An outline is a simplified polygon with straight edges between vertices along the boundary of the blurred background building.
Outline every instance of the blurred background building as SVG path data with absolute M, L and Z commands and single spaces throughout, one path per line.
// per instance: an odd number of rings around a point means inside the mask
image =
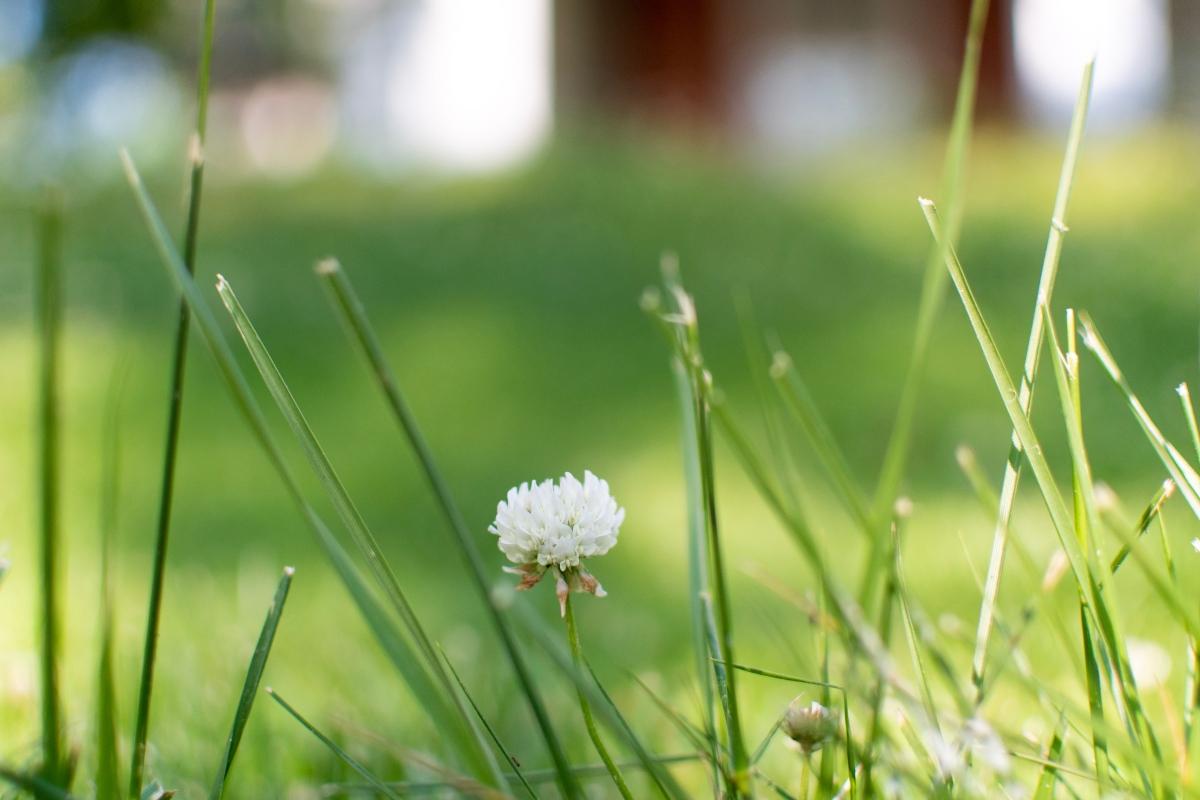
M 554 131 L 617 127 L 698 137 L 772 163 L 803 160 L 853 142 L 913 132 L 944 121 L 953 98 L 969 4 L 966 0 L 752 0 L 218 0 L 216 61 L 210 144 L 237 171 L 283 177 L 301 175 L 333 159 L 383 175 L 399 172 L 454 173 L 489 171 L 521 162 L 546 144 Z M 102 175 L 113 168 L 113 149 L 127 144 L 144 159 L 175 157 L 192 124 L 190 93 L 203 0 L 0 0 L 0 138 L 7 180 L 23 182 L 66 169 Z M 1093 128 L 1115 130 L 1197 116 L 1196 86 L 1200 77 L 1200 5 L 1186 0 L 992 0 L 982 74 L 981 111 L 985 120 L 1062 121 L 1074 99 L 1081 65 L 1093 53 L 1099 56 Z

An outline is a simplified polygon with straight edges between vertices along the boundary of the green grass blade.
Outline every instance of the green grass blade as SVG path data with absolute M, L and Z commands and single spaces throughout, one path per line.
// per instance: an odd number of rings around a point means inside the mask
M 518 644 L 510 623 L 498 607 L 490 589 L 483 560 L 470 530 L 458 507 L 408 404 L 386 359 L 382 347 L 367 318 L 365 309 L 344 272 L 336 261 L 328 260 L 318 264 L 317 272 L 330 291 L 337 307 L 366 356 L 391 409 L 401 426 L 426 475 L 468 568 L 471 579 L 499 636 L 560 777 L 561 788 L 568 797 L 580 796 L 581 791 Z
M 684 350 L 680 358 L 687 367 L 694 412 L 692 418 L 701 480 L 700 484 L 709 571 L 709 585 L 717 632 L 715 655 L 722 661 L 734 662 L 732 604 L 724 562 L 725 556 L 722 545 L 717 512 L 710 398 L 706 389 L 711 379 L 704 367 L 699 344 L 699 331 L 694 301 L 684 290 L 674 270 L 663 270 L 668 289 L 677 302 L 676 317 L 682 321 L 679 337 Z M 723 707 L 726 714 L 726 728 L 731 756 L 733 784 L 730 788 L 735 797 L 750 792 L 749 758 L 742 729 L 734 673 L 725 673 L 726 688 Z
M 130 775 L 129 798 L 135 800 L 140 796 L 143 778 L 157 647 L 174 492 L 175 474 L 181 420 L 186 361 L 190 329 L 188 304 L 180 299 L 174 339 L 166 431 L 150 591 L 138 695 Z M 195 272 L 201 196 L 204 171 L 204 156 L 215 15 L 215 0 L 206 0 L 200 48 L 200 62 L 198 71 L 196 125 L 189 150 L 190 178 L 186 227 L 183 244 L 183 260 L 189 275 Z
M 38 384 L 39 522 L 40 526 L 39 619 L 41 636 L 39 656 L 42 760 L 41 777 L 50 784 L 63 785 L 67 778 L 66 755 L 64 751 L 59 677 L 61 612 L 58 581 L 60 554 L 59 388 L 62 290 L 62 200 L 56 191 L 47 190 L 38 213 L 38 241 L 35 302 L 39 341 Z
M 219 800 L 223 796 L 227 780 L 247 722 L 250 715 L 274 640 L 294 573 L 291 567 L 285 568 L 250 661 L 242 691 L 236 708 L 232 725 L 212 789 L 209 794 L 209 800 Z
M 316 738 L 335 756 L 366 781 L 377 791 L 384 796 L 393 800 L 398 800 L 401 796 L 362 764 L 318 729 L 288 703 L 275 691 L 271 687 L 267 687 L 264 691 L 297 722 Z
M 1145 535 L 1155 520 L 1159 518 L 1163 507 L 1168 499 L 1175 493 L 1175 483 L 1169 479 L 1157 490 L 1150 502 L 1140 515 L 1135 528 L 1135 540 Z M 1110 571 L 1115 574 L 1127 558 L 1132 548 L 1131 544 L 1127 543 L 1122 545 L 1112 560 L 1110 566 Z
M 788 409 L 800 424 L 841 501 L 867 536 L 871 536 L 872 526 L 867 502 L 852 474 L 846 459 L 806 385 L 798 373 L 790 356 L 781 351 L 776 353 L 770 369 L 770 373 Z
M 1073 514 L 1067 507 L 1057 487 L 1037 437 L 1018 400 L 1019 394 L 1013 383 L 967 280 L 954 248 L 945 247 L 946 267 L 957 290 L 996 387 L 1037 482 L 1060 542 L 1067 555 L 1075 581 L 1089 608 L 1095 607 L 1086 561 L 1074 533 Z M 932 201 L 921 198 L 921 205 L 934 238 L 944 242 L 943 235 L 936 208 Z
M 1198 426 L 1197 420 L 1189 389 L 1186 383 L 1181 383 L 1177 388 L 1177 392 L 1179 396 L 1196 456 L 1200 460 L 1200 426 Z
M 914 672 L 918 680 L 918 686 L 925 711 L 935 731 L 940 735 L 942 728 L 939 720 L 936 706 L 922 655 L 922 645 L 931 646 L 918 633 L 910 605 L 910 596 L 904 581 L 898 536 L 894 548 L 893 568 L 899 604 L 907 641 L 913 662 Z
M 874 517 L 885 519 L 898 493 L 911 444 L 913 425 L 918 405 L 920 386 L 932 339 L 934 325 L 944 301 L 945 279 L 941 265 L 944 260 L 943 247 L 935 243 L 926 260 L 913 345 L 895 420 L 885 453 L 873 505 Z M 966 158 L 974 113 L 983 41 L 990 0 L 972 0 L 962 63 L 944 164 L 943 191 L 948 203 L 947 245 L 953 246 L 957 241 L 963 205 L 962 201 Z
M 1135 418 L 1151 446 L 1176 484 L 1178 489 L 1196 516 L 1200 519 L 1200 477 L 1173 444 L 1167 440 L 1150 416 L 1132 389 L 1089 316 L 1081 312 L 1080 319 L 1082 327 L 1082 342 L 1096 357 L 1107 374 L 1124 396 Z
M 587 695 L 580 689 L 577 694 L 586 729 L 595 749 L 601 760 L 608 769 L 611 778 L 618 791 L 625 800 L 632 800 L 632 795 L 623 776 L 609 753 L 597 727 Z M 585 662 L 571 598 L 568 593 L 564 606 L 564 618 L 569 646 L 577 669 L 582 669 Z
M 37 800 L 76 800 L 73 795 L 38 776 L 24 773 L 4 766 L 0 766 L 0 779 L 28 793 Z
M 1067 230 L 1066 219 L 1071 190 L 1091 94 L 1094 70 L 1094 60 L 1086 65 L 1082 76 L 1062 165 L 1050 228 L 1038 286 L 1037 295 L 1018 393 L 1018 404 L 1025 415 L 1030 413 L 1042 349 L 1044 320 L 1040 308 L 1049 304 L 1055 285 L 1065 234 Z M 989 640 L 1007 547 L 1011 517 L 1016 497 L 1024 453 L 1019 439 L 1014 435 L 1005 466 L 983 599 L 980 610 L 973 661 L 973 679 L 978 689 L 983 684 Z
M 698 452 L 694 435 L 695 412 L 686 368 L 678 357 L 672 356 L 672 370 L 682 425 L 681 433 L 687 514 L 687 526 L 689 607 L 691 614 L 692 652 L 695 663 L 697 681 L 700 685 L 706 729 L 712 731 L 716 729 L 716 700 L 713 688 L 714 674 L 708 662 L 710 654 L 708 631 L 708 616 L 704 599 L 708 589 L 708 568 L 705 541 L 703 505 Z M 717 763 L 716 736 L 711 741 L 710 757 L 715 769 Z
M 450 673 L 455 680 L 464 696 L 494 744 L 511 767 L 517 779 L 530 796 L 536 800 L 537 795 L 523 773 L 517 760 L 504 745 L 473 698 L 459 674 L 439 645 L 439 651 Z
M 1061 716 L 1046 750 L 1045 761 L 1032 800 L 1053 800 L 1057 781 L 1057 763 L 1061 760 L 1064 744 L 1067 723 L 1065 716 Z
M 117 508 L 121 468 L 119 411 L 120 383 L 118 379 L 113 382 L 107 405 L 102 446 L 100 537 L 100 574 L 99 633 L 96 710 L 95 714 L 97 757 L 95 781 L 97 800 L 118 800 L 121 790 L 117 730 L 117 709 L 113 646 L 113 601 L 112 552 L 117 522 Z
M 271 395 L 304 452 L 315 474 L 330 498 L 338 515 L 365 559 L 379 585 L 403 621 L 445 693 L 453 698 L 453 688 L 433 645 L 388 563 L 377 540 L 354 504 L 245 311 L 229 283 L 222 276 L 218 276 L 217 290 Z M 462 746 L 473 767 L 497 786 L 502 782 L 498 763 L 464 708 L 458 703 L 457 710 L 460 718 L 456 726 Z
M 128 154 L 122 153 L 129 182 L 163 266 L 176 289 L 187 302 L 193 319 L 209 348 L 238 409 L 311 530 L 380 643 L 407 680 L 415 696 L 425 705 L 444 732 L 454 731 L 461 720 L 443 712 L 445 696 L 428 689 L 430 684 L 413 665 L 417 659 L 403 635 L 382 611 L 343 548 L 306 498 L 267 425 L 265 417 L 215 320 L 211 310 L 180 257 Z M 456 737 L 448 734 L 448 742 L 468 749 L 475 742 L 466 735 Z M 476 760 L 486 769 L 486 754 Z

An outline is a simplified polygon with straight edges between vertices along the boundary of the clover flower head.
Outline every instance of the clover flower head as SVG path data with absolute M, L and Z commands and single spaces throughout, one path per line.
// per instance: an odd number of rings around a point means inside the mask
M 799 697 L 791 702 L 784 714 L 782 727 L 787 736 L 807 755 L 820 749 L 837 734 L 838 726 L 837 716 L 830 709 L 815 701 L 806 706 Z
M 568 591 L 582 591 L 604 597 L 604 590 L 582 564 L 584 559 L 605 555 L 616 543 L 620 526 L 624 519 L 624 511 L 611 496 L 607 482 L 586 471 L 582 482 L 568 472 L 557 481 L 527 482 L 511 489 L 497 507 L 496 518 L 487 530 L 498 537 L 498 547 L 515 567 L 505 567 L 506 571 L 523 576 L 517 589 L 524 590 L 534 587 L 549 570 L 554 575 L 561 608 L 564 612 Z

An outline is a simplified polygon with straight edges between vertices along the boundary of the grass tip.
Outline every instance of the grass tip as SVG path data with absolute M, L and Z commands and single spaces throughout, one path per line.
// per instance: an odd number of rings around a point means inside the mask
M 1058 584 L 1069 568 L 1070 564 L 1069 560 L 1065 551 L 1061 549 L 1056 549 L 1049 562 L 1042 581 L 1042 589 L 1043 593 L 1050 593 Z
M 639 306 L 644 312 L 651 313 L 657 312 L 661 306 L 661 293 L 655 286 L 649 286 L 644 289 L 639 300 Z
M 893 506 L 893 513 L 896 518 L 901 519 L 906 519 L 912 515 L 914 508 L 914 504 L 910 497 L 904 496 L 897 498 Z
M 1110 511 L 1116 508 L 1118 502 L 1118 498 L 1114 490 L 1107 483 L 1100 481 L 1095 484 L 1094 489 L 1094 496 L 1096 508 L 1101 511 Z
M 769 373 L 772 378 L 777 380 L 783 378 L 791 368 L 793 363 L 789 354 L 781 350 L 773 353 L 772 362 L 769 368 Z
M 188 159 L 190 164 L 194 167 L 198 167 L 204 164 L 204 154 L 203 143 L 198 131 L 193 131 L 189 138 L 188 147 Z
M 1186 382 L 1182 382 L 1176 387 L 1176 391 L 1179 396 L 1186 399 L 1189 395 L 1189 391 Z
M 314 267 L 314 271 L 319 275 L 332 275 L 340 272 L 341 268 L 340 263 L 336 258 L 329 257 L 319 260 Z
M 1176 490 L 1177 486 L 1173 479 L 1168 478 L 1164 481 L 1162 486 L 1163 498 L 1164 500 L 1172 496 Z
M 1192 547 L 1196 552 L 1200 553 L 1200 538 L 1194 538 L 1191 542 Z
M 217 279 L 215 285 L 218 292 L 224 292 L 230 289 L 231 287 L 229 283 L 223 274 L 217 274 Z
M 665 250 L 660 256 L 660 271 L 664 279 L 669 285 L 678 282 L 679 278 L 679 258 L 677 253 L 670 250 Z
M 295 573 L 295 568 L 292 566 L 285 566 L 283 570 L 284 576 L 291 578 Z
M 960 444 L 955 448 L 955 458 L 960 468 L 965 469 L 972 467 L 976 462 L 976 457 L 974 452 L 968 445 Z
M 268 685 L 264 688 L 264 692 L 269 695 L 274 696 L 275 694 L 274 688 Z
M 140 184 L 140 178 L 131 156 L 127 148 L 122 146 L 118 150 L 118 154 L 120 159 L 128 181 L 134 185 Z
M 922 208 L 928 209 L 937 208 L 933 200 L 929 198 L 922 196 L 918 196 L 917 200 L 919 204 Z

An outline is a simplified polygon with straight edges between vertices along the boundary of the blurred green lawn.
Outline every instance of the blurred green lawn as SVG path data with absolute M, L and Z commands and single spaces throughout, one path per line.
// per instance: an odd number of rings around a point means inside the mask
M 682 746 L 625 672 L 650 676 L 682 709 L 692 709 L 678 423 L 664 346 L 636 303 L 665 249 L 675 250 L 699 305 L 706 353 L 741 418 L 754 426 L 759 419 L 733 299 L 749 297 L 761 327 L 779 333 L 821 403 L 865 485 L 875 478 L 905 368 L 929 235 L 914 198 L 939 190 L 939 141 L 865 148 L 793 175 L 755 175 L 743 166 L 662 143 L 558 147 L 528 169 L 503 178 L 443 183 L 372 182 L 331 174 L 287 186 L 235 183 L 213 162 L 201 217 L 200 270 L 206 287 L 218 271 L 231 280 L 422 615 L 526 765 L 545 761 L 442 524 L 396 428 L 310 271 L 315 259 L 336 254 L 358 286 L 428 436 L 498 576 L 501 559 L 485 529 L 504 490 L 519 481 L 591 469 L 609 480 L 628 513 L 620 548 L 594 567 L 611 596 L 579 603 L 586 645 L 621 705 L 665 752 Z M 343 732 L 361 725 L 408 747 L 437 754 L 435 740 L 364 628 L 233 408 L 200 341 L 193 338 L 152 739 L 152 770 L 169 785 L 191 789 L 210 780 L 251 647 L 282 565 L 298 569 L 267 680 L 310 717 Z M 64 381 L 68 692 L 72 740 L 86 743 L 93 677 L 99 442 L 104 400 L 115 375 L 123 375 L 123 464 L 118 568 L 122 711 L 131 718 L 158 488 L 174 301 L 127 189 L 116 185 L 70 199 L 66 246 L 68 303 Z M 1200 175 L 1194 143 L 1185 133 L 1164 131 L 1138 138 L 1085 142 L 1055 305 L 1088 308 L 1150 410 L 1172 438 L 1185 441 L 1173 386 L 1196 379 Z M 907 491 L 917 504 L 904 554 L 910 585 L 932 618 L 954 613 L 972 628 L 992 530 L 953 464 L 955 445 L 970 443 L 998 483 L 1009 429 L 956 298 L 948 296 L 925 385 Z M 21 762 L 36 746 L 32 377 L 29 216 L 10 192 L 0 228 L 0 520 L 13 570 L 0 592 L 0 757 Z M 1057 178 L 1060 142 L 983 134 L 972 152 L 962 258 L 1010 366 L 1022 352 Z M 722 458 L 718 475 L 738 609 L 740 660 L 787 671 L 812 673 L 808 623 L 749 574 L 765 571 L 798 593 L 812 581 L 730 458 Z M 340 771 L 289 719 L 262 698 L 233 774 L 235 796 L 305 796 L 300 786 Z M 1085 420 L 1097 475 L 1113 484 L 1135 514 L 1164 477 L 1117 395 L 1084 359 Z M 815 476 L 804 487 L 848 582 L 860 568 L 852 534 Z M 745 682 L 752 730 L 765 732 L 793 689 L 750 678 Z M 1021 508 L 1020 533 L 1042 564 L 1054 549 L 1053 535 L 1031 494 Z M 1158 634 L 1148 594 L 1132 574 L 1125 609 L 1133 635 Z M 1045 678 L 1070 683 L 1055 646 L 1035 638 L 1028 646 Z M 564 686 L 547 677 L 556 718 L 570 731 L 581 727 Z M 347 732 L 353 751 L 399 777 L 395 755 Z M 1066 456 L 1053 413 L 1035 413 L 1054 464 Z M 180 182 L 161 176 L 154 189 L 161 208 L 180 218 Z M 1031 584 L 1014 565 L 1001 604 L 1013 612 Z M 1192 534 L 1181 503 L 1170 516 L 1181 552 Z M 549 588 L 518 598 L 554 615 Z M 574 758 L 595 760 L 579 736 Z M 996 710 L 1019 727 L 1022 710 Z M 1039 412 L 1053 412 L 1047 382 Z

